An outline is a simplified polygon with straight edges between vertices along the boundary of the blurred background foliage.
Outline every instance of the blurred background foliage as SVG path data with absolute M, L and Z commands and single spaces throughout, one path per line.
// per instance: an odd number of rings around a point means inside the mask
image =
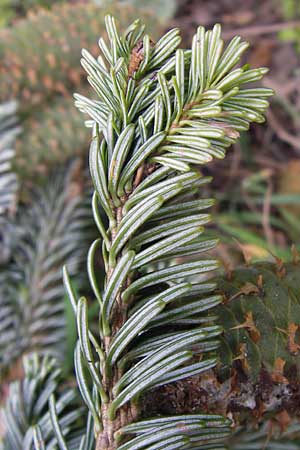
M 0 358 L 0 372 L 2 376 L 2 401 L 6 398 L 8 382 L 22 376 L 20 365 L 21 355 L 37 349 L 34 336 L 45 334 L 44 344 L 40 350 L 59 358 L 66 352 L 66 347 L 57 345 L 57 339 L 45 339 L 50 330 L 42 324 L 51 317 L 52 329 L 65 338 L 68 346 L 67 353 L 71 355 L 74 342 L 74 324 L 63 298 L 60 268 L 65 261 L 74 261 L 74 272 L 80 275 L 88 246 L 78 248 L 78 242 L 83 243 L 82 235 L 88 227 L 87 241 L 93 234 L 90 217 L 87 211 L 91 187 L 85 178 L 90 130 L 83 126 L 83 118 L 73 105 L 73 92 L 86 94 L 89 89 L 79 62 L 82 46 L 97 56 L 97 40 L 102 33 L 105 13 L 111 12 L 124 27 L 138 17 L 144 20 L 154 39 L 162 32 L 174 26 L 182 28 L 183 45 L 188 45 L 198 23 L 208 27 L 219 21 L 222 25 L 225 41 L 237 34 L 250 41 L 251 47 L 248 59 L 252 67 L 267 66 L 271 69 L 264 83 L 276 91 L 264 126 L 253 126 L 251 134 L 243 135 L 225 160 L 214 162 L 203 170 L 214 178 L 209 196 L 217 196 L 213 234 L 218 233 L 221 243 L 217 251 L 226 268 L 233 268 L 244 259 L 248 262 L 259 260 L 290 259 L 292 245 L 300 249 L 300 0 L 221 0 L 217 2 L 205 0 L 0 0 L 0 284 L 0 350 L 6 347 L 9 339 L 15 365 L 11 368 L 5 358 Z M 28 324 L 33 308 L 37 308 L 37 325 L 26 328 L 23 315 L 26 310 Z M 35 270 L 43 263 L 49 274 Z M 39 211 L 43 211 L 46 219 L 39 223 Z M 62 254 L 56 254 L 62 244 L 67 250 Z M 235 448 L 261 448 L 259 444 Z M 77 286 L 80 291 L 83 282 L 79 276 Z M 71 208 L 80 204 L 79 214 Z M 73 364 L 66 361 L 66 370 Z M 30 292 L 31 287 L 42 289 Z M 45 294 L 50 285 L 52 292 Z

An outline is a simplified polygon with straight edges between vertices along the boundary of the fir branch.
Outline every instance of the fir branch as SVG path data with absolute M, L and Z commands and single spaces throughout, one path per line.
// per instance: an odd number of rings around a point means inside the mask
M 10 237 L 9 231 L 11 227 L 10 220 L 15 214 L 18 185 L 18 181 L 17 176 L 14 172 L 12 166 L 15 153 L 15 140 L 20 130 L 16 116 L 16 112 L 17 106 L 16 102 L 13 101 L 0 105 L 0 256 L 0 266 L 8 261 L 10 257 L 12 243 Z
M 203 238 L 203 226 L 210 217 L 200 212 L 212 203 L 198 196 L 202 186 L 210 180 L 199 172 L 199 165 L 209 163 L 214 157 L 223 159 L 227 147 L 236 141 L 240 131 L 247 129 L 251 121 L 262 122 L 264 112 L 268 105 L 266 99 L 272 92 L 267 89 L 243 89 L 244 84 L 261 79 L 267 69 L 234 68 L 248 45 L 235 37 L 223 52 L 220 25 L 207 32 L 200 26 L 194 38 L 191 50 L 178 49 L 180 38 L 178 30 L 171 30 L 155 44 L 144 34 L 144 27 L 135 21 L 122 36 L 118 33 L 114 19 L 108 15 L 106 22 L 109 45 L 101 37 L 99 44 L 102 54 L 97 60 L 84 50 L 82 63 L 88 74 L 88 80 L 98 95 L 97 102 L 77 95 L 75 104 L 94 121 L 94 133 L 90 153 L 90 168 L 95 188 L 94 209 L 100 233 L 104 240 L 102 246 L 106 277 L 102 287 L 92 269 L 92 257 L 88 261 L 89 275 L 99 306 L 99 335 L 95 336 L 89 329 L 86 298 L 76 299 L 68 273 L 64 272 L 65 283 L 77 318 L 79 339 L 75 354 L 77 381 L 84 399 L 94 418 L 97 450 L 179 448 L 223 448 L 223 440 L 229 432 L 228 421 L 219 416 L 188 415 L 183 418 L 165 417 L 135 423 L 139 413 L 138 400 L 147 390 L 203 373 L 217 365 L 215 339 L 221 332 L 210 313 L 222 298 L 213 293 L 214 284 L 206 281 L 207 275 L 218 267 L 218 262 L 208 257 L 199 259 L 199 254 L 212 248 L 217 242 Z M 99 203 L 107 215 L 107 226 L 96 213 Z M 94 396 L 88 388 L 88 378 L 92 381 Z M 186 261 L 179 260 L 183 256 L 197 255 Z M 197 203 L 196 212 L 190 206 Z M 93 254 L 94 242 L 89 255 Z
M 41 354 L 50 354 L 60 361 L 65 358 L 66 344 L 66 324 L 64 294 L 61 267 L 66 261 L 75 277 L 79 288 L 82 284 L 81 271 L 89 243 L 92 239 L 92 228 L 91 215 L 88 205 L 90 196 L 86 189 L 81 163 L 76 161 L 66 170 L 57 170 L 46 187 L 33 190 L 27 203 L 20 206 L 14 225 L 15 239 L 13 256 L 9 265 L 3 269 L 0 300 L 1 304 L 0 339 L 0 369 L 3 374 L 9 370 L 11 377 L 14 366 L 23 353 L 29 353 L 36 350 Z
M 24 378 L 11 383 L 8 388 L 9 396 L 6 404 L 1 412 L 3 441 L 0 445 L 0 450 L 39 450 L 57 448 L 57 440 L 54 430 L 54 424 L 59 423 L 64 430 L 63 435 L 63 440 L 70 450 L 78 450 L 81 442 L 86 432 L 85 427 L 86 416 L 75 389 L 65 386 L 62 390 L 61 385 L 64 379 L 55 359 L 48 357 L 42 358 L 35 353 L 31 355 L 24 357 L 23 362 Z M 81 447 L 85 450 L 91 450 L 92 440 L 87 447 Z M 50 404 L 52 411 L 48 411 L 48 402 Z M 86 431 L 90 434 L 90 423 Z

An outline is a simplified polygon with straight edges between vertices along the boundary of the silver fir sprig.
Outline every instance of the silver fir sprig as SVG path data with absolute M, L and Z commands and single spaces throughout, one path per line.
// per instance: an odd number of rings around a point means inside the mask
M 226 436 L 230 433 L 230 423 L 226 418 L 202 414 L 145 419 L 139 422 L 139 402 L 144 392 L 159 386 L 206 372 L 217 364 L 216 349 L 221 328 L 215 325 L 211 311 L 222 299 L 214 293 L 215 285 L 207 278 L 219 267 L 219 262 L 205 254 L 217 245 L 217 239 L 205 239 L 204 226 L 211 220 L 206 211 L 214 200 L 202 198 L 201 190 L 211 179 L 202 174 L 201 167 L 216 158 L 224 158 L 227 148 L 238 139 L 240 132 L 248 129 L 250 122 L 263 123 L 271 89 L 251 88 L 247 84 L 259 81 L 268 70 L 263 68 L 236 67 L 248 45 L 236 36 L 225 48 L 219 24 L 207 31 L 200 26 L 193 39 L 191 49 L 180 49 L 179 29 L 172 29 L 155 44 L 144 32 L 144 26 L 136 20 L 122 36 L 118 33 L 114 19 L 108 15 L 106 22 L 108 44 L 102 37 L 99 41 L 101 55 L 96 60 L 84 49 L 82 63 L 88 74 L 88 80 L 98 96 L 96 101 L 76 95 L 76 107 L 90 116 L 86 123 L 94 129 L 90 153 L 90 169 L 95 189 L 92 206 L 100 237 L 91 246 L 87 262 L 88 275 L 99 310 L 99 325 L 97 334 L 89 328 L 87 299 L 76 297 L 66 267 L 64 271 L 65 284 L 76 316 L 79 337 L 75 353 L 75 365 L 78 385 L 84 400 L 93 416 L 97 450 L 223 449 Z M 95 269 L 94 259 L 101 246 L 105 273 L 104 283 Z M 101 208 L 105 212 L 106 220 L 100 215 Z

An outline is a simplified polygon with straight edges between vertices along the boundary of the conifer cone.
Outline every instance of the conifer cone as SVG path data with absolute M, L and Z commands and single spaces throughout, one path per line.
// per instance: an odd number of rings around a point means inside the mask
M 94 4 L 73 4 L 68 3 L 54 5 L 51 10 L 40 9 L 37 13 L 30 14 L 24 19 L 16 23 L 14 27 L 0 30 L 0 57 L 1 61 L 0 74 L 0 102 L 14 97 L 20 99 L 20 106 L 22 110 L 28 110 L 34 105 L 38 105 L 44 100 L 54 94 L 67 94 L 74 91 L 74 87 L 78 85 L 83 78 L 84 72 L 78 63 L 82 48 L 88 48 L 93 54 L 98 51 L 97 39 L 104 27 L 104 16 L 109 11 L 121 19 L 121 23 L 126 24 L 136 18 L 136 11 L 128 5 L 110 5 L 106 8 L 100 7 Z M 139 16 L 146 20 L 154 33 L 157 28 L 157 21 L 147 12 L 139 11 Z
M 294 261 L 285 264 L 280 261 L 274 263 L 264 262 L 238 268 L 218 282 L 218 291 L 223 297 L 223 302 L 212 311 L 212 318 L 218 315 L 218 323 L 224 329 L 219 350 L 220 361 L 218 367 L 203 375 L 153 391 L 145 400 L 145 414 L 181 414 L 202 411 L 227 415 L 234 418 L 234 424 L 260 423 L 269 418 L 280 422 L 282 414 L 292 419 L 300 416 L 300 267 L 299 256 L 294 252 Z M 241 449 L 260 449 L 261 440 L 257 447 L 242 446 Z
M 239 268 L 220 281 L 219 288 L 224 297 L 223 304 L 216 310 L 219 317 L 219 322 L 224 328 L 221 350 L 221 373 L 223 377 L 228 376 L 234 366 L 238 366 L 245 376 L 256 382 L 263 373 L 276 383 L 285 384 L 300 376 L 300 263 L 295 255 L 294 262 L 283 264 L 280 260 L 275 263 L 260 263 Z
M 40 111 L 36 112 L 23 121 L 23 130 L 16 141 L 16 146 L 14 163 L 14 169 L 22 181 L 27 180 L 33 180 L 36 184 L 40 179 L 45 178 L 45 174 L 49 172 L 53 166 L 65 164 L 70 158 L 86 154 L 88 153 L 88 144 L 91 132 L 86 127 L 82 126 L 82 116 L 75 107 L 73 98 L 69 96 L 67 97 L 58 97 L 44 108 Z

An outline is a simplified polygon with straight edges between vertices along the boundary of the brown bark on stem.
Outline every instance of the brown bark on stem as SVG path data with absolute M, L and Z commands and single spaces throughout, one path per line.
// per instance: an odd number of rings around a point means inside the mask
M 122 375 L 122 372 L 115 366 L 113 369 L 113 373 L 108 377 L 104 372 L 103 377 L 103 384 L 107 395 L 109 399 L 108 403 L 103 403 L 101 407 L 101 414 L 103 429 L 98 435 L 96 439 L 96 445 L 95 450 L 115 450 L 117 447 L 117 443 L 115 437 L 115 433 L 122 427 L 137 419 L 137 410 L 129 404 L 125 405 L 118 410 L 114 420 L 110 419 L 108 413 L 111 404 L 113 400 L 113 387 L 118 382 Z M 104 338 L 104 351 L 107 356 L 110 348 L 111 339 L 124 324 L 127 320 L 128 316 L 127 306 L 122 303 L 121 294 L 121 289 L 117 295 L 112 313 L 111 328 L 111 336 Z M 113 243 L 118 227 L 123 217 L 122 214 L 122 208 L 126 198 L 123 199 L 121 199 L 122 205 L 115 210 L 116 224 L 115 229 L 111 230 L 111 238 Z M 114 271 L 114 267 L 109 267 L 107 273 L 107 283 L 112 276 Z M 124 286 L 128 287 L 131 281 L 129 277 L 124 281 Z

